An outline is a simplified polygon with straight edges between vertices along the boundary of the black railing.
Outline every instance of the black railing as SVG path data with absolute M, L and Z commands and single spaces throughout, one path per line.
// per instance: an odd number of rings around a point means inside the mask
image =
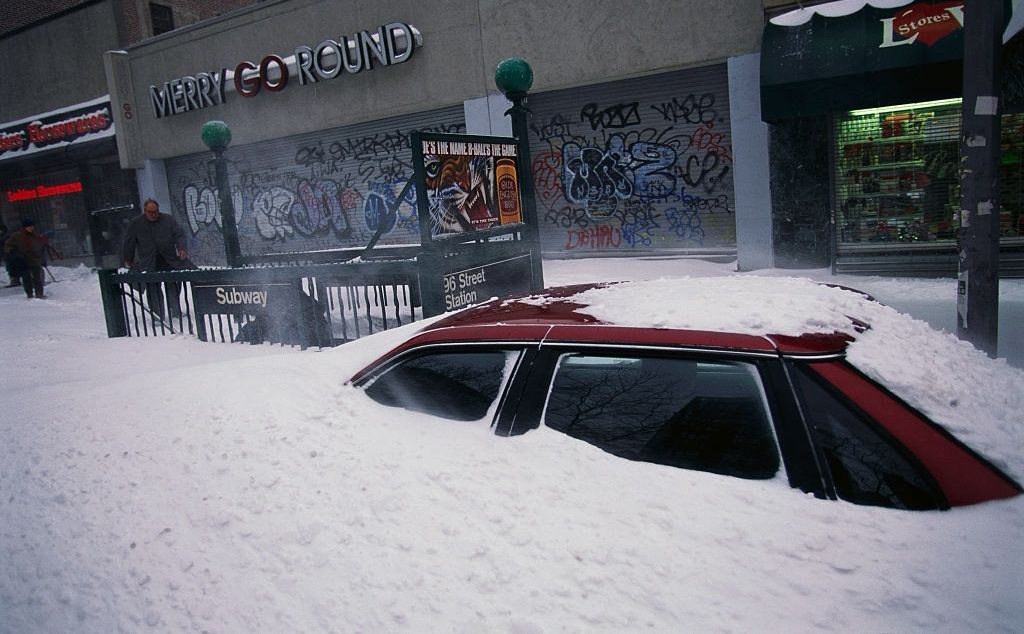
M 189 270 L 146 273 L 120 273 L 110 270 L 100 271 L 100 282 L 109 336 L 160 336 L 188 334 L 205 341 L 238 342 L 269 342 L 318 347 L 332 346 L 423 318 L 416 260 L 380 260 L 331 264 L 309 264 L 297 266 L 287 261 L 258 268 Z M 261 304 L 232 302 L 232 296 L 243 297 L 239 289 L 262 289 Z M 268 301 L 275 302 L 268 311 Z
M 252 267 L 293 266 L 306 266 L 320 264 L 343 263 L 358 259 L 364 261 L 412 260 L 416 258 L 420 251 L 419 245 L 398 245 L 396 246 L 379 246 L 368 252 L 365 247 L 311 251 L 259 254 L 261 255 L 240 256 L 240 262 L 243 266 Z

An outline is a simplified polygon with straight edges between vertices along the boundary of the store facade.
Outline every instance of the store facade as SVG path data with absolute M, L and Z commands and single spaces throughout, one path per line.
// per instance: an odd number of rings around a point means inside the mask
M 46 16 L 13 29 L 5 22 L 0 39 L 0 83 L 4 88 L 0 93 L 0 218 L 8 230 L 18 230 L 23 219 L 32 219 L 37 227 L 70 262 L 94 263 L 94 256 L 100 241 L 118 241 L 112 234 L 94 236 L 90 230 L 91 213 L 137 204 L 138 191 L 134 171 L 120 167 L 115 139 L 118 130 L 107 93 L 101 53 L 123 40 L 114 3 L 104 0 L 87 2 L 64 3 L 68 8 L 62 12 L 49 3 L 36 13 Z M 17 15 L 23 12 L 13 5 L 10 13 Z
M 87 258 L 110 247 L 97 242 L 116 237 L 91 230 L 90 216 L 113 213 L 126 208 L 130 211 L 138 193 L 134 171 L 121 169 L 118 160 L 114 125 L 108 97 L 101 98 L 0 124 L 0 181 L 3 185 L 0 213 L 7 228 L 18 228 L 23 220 L 32 219 L 53 245 L 67 258 Z
M 882 10 L 868 5 L 851 15 L 827 17 L 816 13 L 800 24 L 785 16 L 765 26 L 761 69 L 763 117 L 772 124 L 773 175 L 777 178 L 773 198 L 777 258 L 793 265 L 831 266 L 836 272 L 952 276 L 957 270 L 957 239 L 960 226 L 960 183 L 959 174 L 964 2 L 922 2 Z M 1019 98 L 1002 99 L 1000 234 L 1003 276 L 1024 276 L 1024 199 L 1021 192 L 1024 120 L 1019 112 Z M 1004 69 L 1011 69 L 1021 46 L 1019 36 L 1004 46 Z
M 398 200 L 411 176 L 411 131 L 509 135 L 506 101 L 493 84 L 493 71 L 500 60 L 517 55 L 532 63 L 535 80 L 529 98 L 532 163 L 542 247 L 546 256 L 611 255 L 739 255 L 745 268 L 771 267 L 767 164 L 767 128 L 756 111 L 736 110 L 733 102 L 756 102 L 757 45 L 763 19 L 759 5 L 738 0 L 641 16 L 628 7 L 603 6 L 599 20 L 585 3 L 530 3 L 512 8 L 467 0 L 418 5 L 389 1 L 352 6 L 339 0 L 277 0 L 105 56 L 122 166 L 137 169 L 143 195 L 156 197 L 181 220 L 197 262 L 215 265 L 224 261 L 220 211 L 210 152 L 201 144 L 200 128 L 207 120 L 225 120 L 234 135 L 228 152 L 230 184 L 243 254 L 253 255 L 363 246 L 380 228 L 385 209 L 399 202 L 398 217 L 384 229 L 379 245 L 415 243 L 419 236 L 412 189 Z
M 194 22 L 216 12 L 228 11 L 246 0 L 211 0 L 199 3 L 182 0 L 163 0 L 157 4 L 116 0 L 65 0 L 58 2 L 5 2 L 0 23 L 0 119 L 0 220 L 9 231 L 18 230 L 23 219 L 32 219 L 37 227 L 64 256 L 66 264 L 83 263 L 117 267 L 123 222 L 139 213 L 139 187 L 135 169 L 121 166 L 117 139 L 122 127 L 116 120 L 134 113 L 115 113 L 108 92 L 103 53 L 156 34 L 159 30 L 153 13 L 163 13 L 163 28 Z

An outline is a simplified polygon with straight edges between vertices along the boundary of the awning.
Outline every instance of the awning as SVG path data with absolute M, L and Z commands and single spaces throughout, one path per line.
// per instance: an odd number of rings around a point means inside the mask
M 763 32 L 761 66 L 762 119 L 769 121 L 863 108 L 934 100 L 961 96 L 962 89 L 963 25 L 964 1 L 924 1 L 893 8 L 878 8 L 868 5 L 849 15 L 828 17 L 816 11 L 806 22 L 789 26 L 768 22 Z M 1005 49 L 1020 48 L 1017 35 Z M 1009 20 L 1012 4 L 1007 0 L 1006 16 Z

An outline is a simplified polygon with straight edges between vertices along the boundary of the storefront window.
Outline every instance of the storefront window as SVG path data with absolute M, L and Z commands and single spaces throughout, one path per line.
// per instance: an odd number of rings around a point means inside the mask
M 847 252 L 886 246 L 904 249 L 917 244 L 954 245 L 959 225 L 960 190 L 958 178 L 960 99 L 913 105 L 853 111 L 836 120 L 836 233 L 838 250 Z M 1024 233 L 1024 219 L 1021 214 L 1024 201 L 1021 154 L 1024 144 L 1024 115 L 1004 115 L 1002 123 L 1003 149 L 1001 175 L 1001 235 L 1004 241 L 1017 241 Z

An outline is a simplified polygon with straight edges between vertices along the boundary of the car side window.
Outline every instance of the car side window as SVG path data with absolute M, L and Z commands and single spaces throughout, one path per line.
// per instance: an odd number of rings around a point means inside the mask
M 365 390 L 366 394 L 376 401 L 385 405 L 400 407 L 454 420 L 473 421 L 485 418 L 499 397 L 504 380 L 510 373 L 518 353 L 498 350 L 464 352 L 446 351 L 425 354 L 403 360 L 370 383 Z
M 926 510 L 942 508 L 941 499 L 926 479 L 924 468 L 900 451 L 863 417 L 823 387 L 807 368 L 796 365 L 797 384 L 802 394 L 802 406 L 815 442 L 822 453 L 830 471 L 839 498 L 857 504 L 903 509 Z
M 780 471 L 780 458 L 755 367 L 744 363 L 698 361 L 678 358 L 601 356 L 568 353 L 560 357 L 544 413 L 544 424 L 623 458 L 755 479 L 770 479 Z

